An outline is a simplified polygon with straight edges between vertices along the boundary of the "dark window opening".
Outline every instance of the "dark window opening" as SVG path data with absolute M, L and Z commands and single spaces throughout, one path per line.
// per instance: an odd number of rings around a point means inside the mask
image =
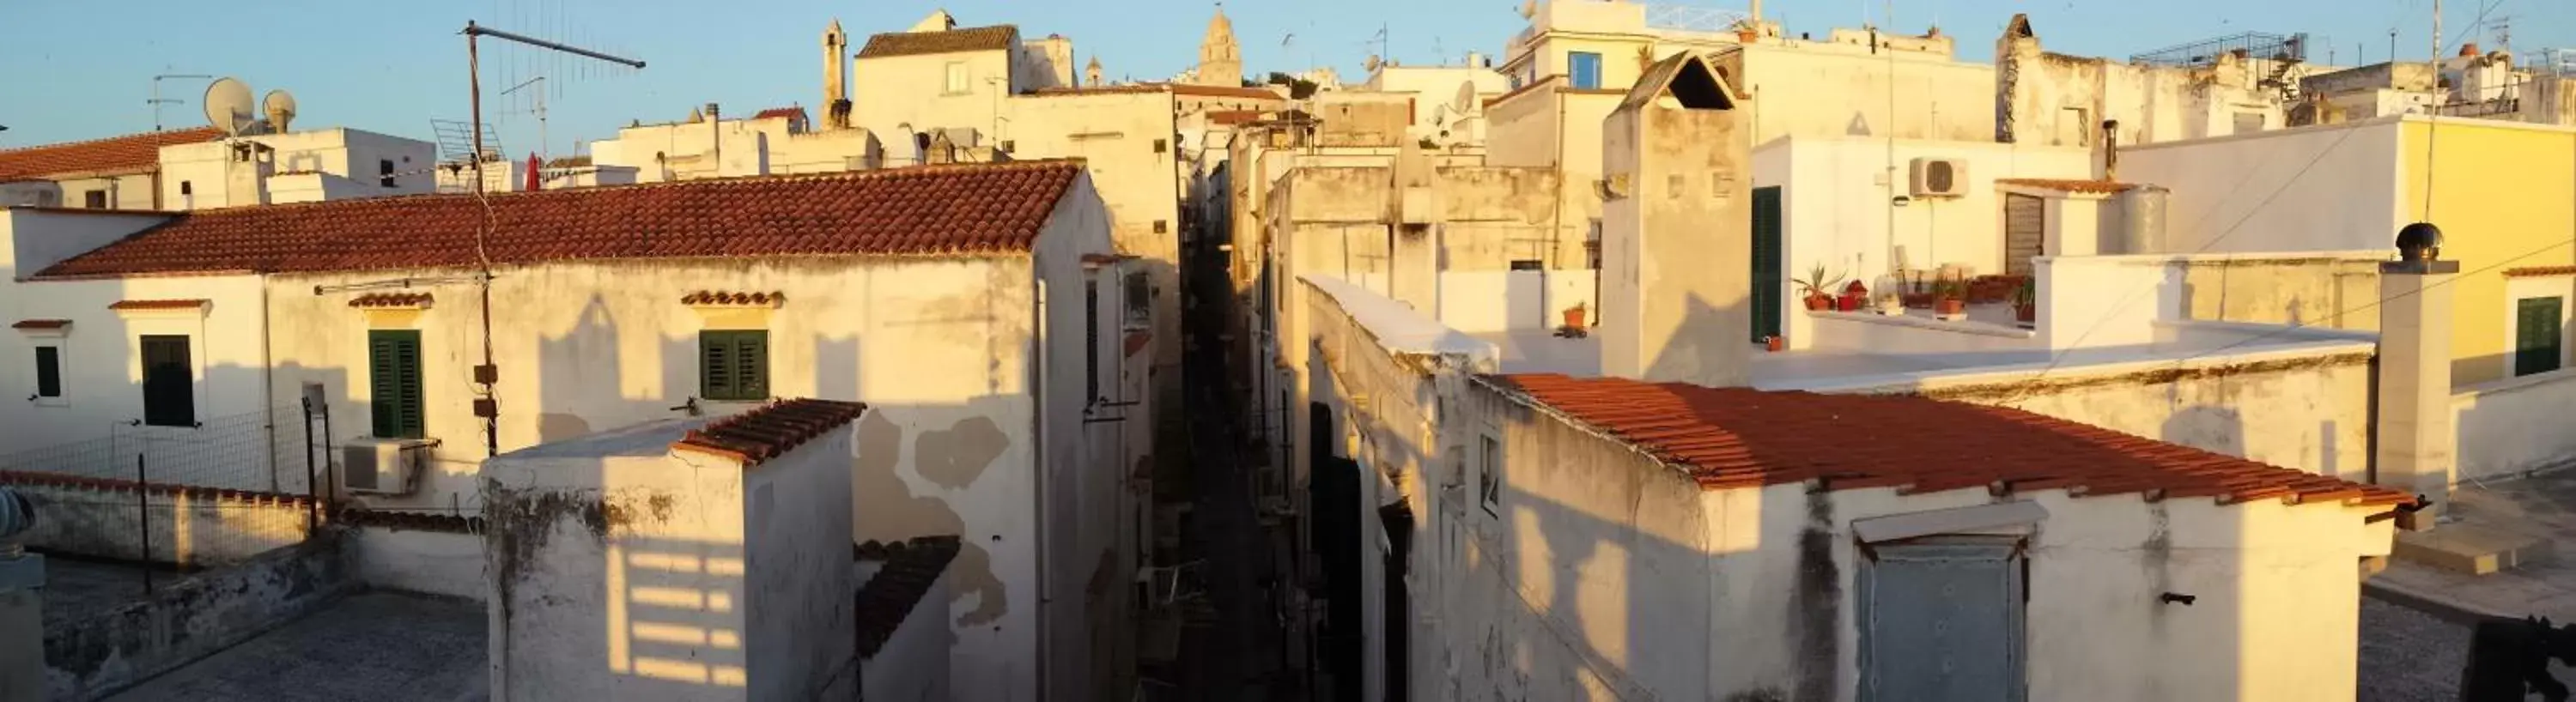
M 139 338 L 143 374 L 144 422 L 151 426 L 194 427 L 193 368 L 190 356 L 189 337 L 182 335 L 144 335 Z
M 1086 408 L 1104 397 L 1100 390 L 1101 356 L 1099 293 L 1099 282 L 1096 277 L 1086 278 L 1084 303 L 1085 321 L 1085 350 Z
M 57 398 L 62 396 L 59 348 L 52 346 L 39 346 L 34 349 L 37 374 L 37 393 L 38 397 Z
M 372 330 L 368 332 L 369 354 L 370 409 L 373 434 L 378 438 L 400 438 L 417 439 L 426 437 L 421 365 L 420 332 L 416 330 Z
M 1169 147 L 1166 139 L 1156 139 L 1153 143 L 1153 152 L 1158 154 L 1165 153 Z
M 395 164 L 392 160 L 379 160 L 379 183 L 381 187 L 396 187 Z
M 1168 225 L 1167 220 L 1154 220 L 1152 230 L 1155 233 L 1166 233 L 1168 229 Z
M 1123 290 L 1125 298 L 1125 322 L 1131 328 L 1150 326 L 1152 291 L 1147 274 L 1140 272 L 1131 272 L 1126 275 Z
M 753 401 L 768 399 L 767 374 L 767 332 L 763 330 L 712 330 L 700 332 L 701 397 L 708 400 Z
M 1685 109 L 1700 110 L 1717 110 L 1734 109 L 1732 103 L 1719 81 L 1704 64 L 1698 61 L 1684 61 L 1677 73 L 1667 84 L 1666 89 Z
M 183 181 L 179 185 L 179 193 L 184 196 L 193 195 L 193 186 L 192 181 Z
M 1541 261 L 1532 259 L 1518 259 L 1509 261 L 1509 270 L 1516 271 L 1535 271 L 1542 270 L 1543 266 Z
M 108 193 L 104 190 L 91 190 L 84 193 L 84 207 L 91 209 L 108 209 Z
M 2563 365 L 2563 297 L 2542 297 L 2517 300 L 2514 366 L 2514 375 L 2519 376 L 2556 371 Z

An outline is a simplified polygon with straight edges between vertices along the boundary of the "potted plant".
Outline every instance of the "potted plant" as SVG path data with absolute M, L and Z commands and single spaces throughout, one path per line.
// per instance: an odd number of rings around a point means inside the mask
M 1836 307 L 1836 300 L 1832 291 L 1844 280 L 1840 274 L 1834 274 L 1829 278 L 1824 265 L 1820 263 L 1811 267 L 1807 277 L 1793 281 L 1799 289 L 1807 309 L 1811 311 L 1822 311 L 1831 310 Z
M 1732 28 L 1738 37 L 1740 43 L 1751 44 L 1759 38 L 1759 28 L 1752 20 L 1745 19 L 1734 22 Z
M 2012 295 L 2016 321 L 2025 324 L 2035 323 L 2036 306 L 2035 301 L 2035 279 L 2025 277 Z
M 1960 281 L 1946 277 L 1935 283 L 1934 290 L 1935 298 L 1934 309 L 1937 317 L 1945 321 L 1956 321 L 1965 317 L 1965 285 Z
M 1836 310 L 1844 312 L 1855 312 L 1860 310 L 1864 301 L 1868 300 L 1869 291 L 1865 285 L 1857 280 L 1852 280 L 1844 288 L 1841 295 L 1836 301 Z
M 1771 352 L 1778 352 L 1782 351 L 1785 345 L 1785 341 L 1784 337 L 1777 335 L 1765 336 L 1766 351 Z
M 1570 330 L 1582 330 L 1586 328 L 1586 319 L 1587 309 L 1584 303 L 1578 302 L 1577 304 L 1564 310 L 1563 315 L 1565 327 Z
M 1877 308 L 1879 313 L 1886 316 L 1900 316 L 1904 314 L 1905 307 L 1902 295 L 1890 292 L 1881 294 L 1877 299 Z

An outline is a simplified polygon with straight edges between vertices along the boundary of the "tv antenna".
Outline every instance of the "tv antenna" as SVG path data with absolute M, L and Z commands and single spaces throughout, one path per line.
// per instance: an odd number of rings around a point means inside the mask
M 182 98 L 161 98 L 161 84 L 163 80 L 193 79 L 212 80 L 215 76 L 198 74 L 161 74 L 153 76 L 150 97 L 146 100 L 153 110 L 154 120 L 154 132 L 162 131 L 161 106 L 167 104 L 181 104 L 185 102 Z
M 547 123 L 545 99 L 546 90 L 541 89 L 534 91 L 532 112 L 539 122 L 540 134 L 540 142 L 539 153 L 545 153 L 550 144 L 547 137 Z M 546 80 L 546 76 L 538 76 L 522 82 L 500 93 L 501 97 L 506 97 L 523 89 L 540 84 Z
M 637 69 L 646 68 L 646 62 L 622 57 L 482 26 L 470 20 L 460 33 L 468 38 L 469 84 L 472 119 L 471 134 L 474 144 L 472 166 L 474 171 L 473 184 L 475 192 L 480 193 L 485 187 L 483 172 L 483 137 L 479 64 L 479 39 L 486 36 L 545 49 L 622 65 Z

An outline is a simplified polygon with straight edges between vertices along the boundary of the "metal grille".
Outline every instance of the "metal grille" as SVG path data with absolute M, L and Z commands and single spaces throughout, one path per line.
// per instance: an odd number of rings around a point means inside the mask
M 2131 62 L 2162 66 L 2185 67 L 2214 65 L 2220 55 L 2243 50 L 2247 58 L 2280 61 L 2305 61 L 2309 34 L 2299 33 L 2285 36 L 2258 32 L 2246 32 L 2238 34 L 2185 43 L 2131 56 Z
M 1649 28 L 1679 31 L 1715 33 L 1733 31 L 1738 24 L 1749 17 L 1746 12 L 1720 8 L 1670 4 L 1646 4 L 1646 24 Z

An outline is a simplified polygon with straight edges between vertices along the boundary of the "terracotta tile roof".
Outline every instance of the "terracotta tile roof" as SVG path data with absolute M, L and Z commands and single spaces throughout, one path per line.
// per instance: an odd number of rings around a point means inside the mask
M 874 657 L 923 599 L 960 550 L 960 539 L 956 536 L 934 536 L 887 544 L 871 541 L 854 546 L 854 554 L 858 560 L 883 561 L 884 565 L 855 594 L 857 651 L 862 658 Z
M 2504 277 L 2543 277 L 2576 275 L 2576 265 L 2558 266 L 2530 267 L 2508 269 L 2503 272 Z
M 58 329 L 67 327 L 71 325 L 71 321 L 66 319 L 27 319 L 16 322 L 12 326 L 17 329 Z
M 1256 110 L 1224 110 L 1222 111 L 1211 111 L 1206 114 L 1207 119 L 1210 123 L 1224 125 L 1239 125 L 1249 123 L 1259 119 L 1261 112 Z
M 771 176 L 498 194 L 488 197 L 493 227 L 485 246 L 493 263 L 513 264 L 563 260 L 816 255 L 960 255 L 1028 252 L 1061 196 L 1083 172 L 1079 160 L 1036 160 L 994 164 L 966 164 L 796 176 Z M 196 211 L 48 268 L 37 277 L 96 277 L 154 273 L 268 273 L 463 267 L 476 265 L 476 238 L 488 211 L 471 194 L 403 196 Z
M 1494 387 L 1522 394 L 1685 469 L 1705 488 L 1722 490 L 1820 479 L 1825 489 L 1897 487 L 1910 494 L 1982 487 L 2003 495 L 2018 490 L 2063 489 L 2075 497 L 2145 492 L 2148 498 L 2214 497 L 2225 503 L 2270 499 L 2362 505 L 2412 504 L 2409 493 L 2260 463 L 2012 409 L 1900 396 L 1814 394 L 1611 379 L 1577 379 L 1551 374 L 1489 376 Z
M 382 528 L 399 531 L 405 530 L 465 534 L 478 534 L 485 532 L 486 520 L 482 517 L 466 517 L 459 515 L 416 512 L 367 510 L 357 507 L 342 510 L 335 521 L 352 526 Z
M 689 431 L 684 438 L 670 445 L 671 449 L 710 453 L 737 459 L 747 468 L 782 454 L 820 435 L 857 419 L 867 409 L 863 403 L 799 398 L 773 402 L 757 409 L 711 423 L 699 429 Z
M 419 292 L 417 293 L 374 293 L 361 295 L 348 301 L 349 306 L 355 308 L 408 308 L 427 307 L 434 301 L 431 293 Z
M 210 488 L 158 483 L 143 485 L 129 480 L 29 471 L 0 471 L 0 484 L 118 492 L 131 492 L 141 489 L 152 495 L 183 496 L 198 499 L 282 506 L 308 507 L 313 501 L 310 495 Z
M 1003 50 L 1011 48 L 1017 43 L 1017 26 L 1005 25 L 950 29 L 945 31 L 880 33 L 872 36 L 856 55 L 858 59 L 959 52 Z
M 0 181 L 43 179 L 48 176 L 90 173 L 147 172 L 158 170 L 158 148 L 163 146 L 211 141 L 221 137 L 221 132 L 211 127 L 143 133 L 103 139 L 0 150 Z
M 748 292 L 699 290 L 689 293 L 680 300 L 683 305 L 720 305 L 765 306 L 784 302 L 783 292 Z
M 585 155 L 579 156 L 558 157 L 545 162 L 544 168 L 563 168 L 586 167 L 593 165 L 593 157 Z
M 210 303 L 208 299 L 139 299 L 135 300 L 122 300 L 108 305 L 111 310 L 166 310 L 200 308 Z
M 2074 193 L 2097 194 L 2108 194 L 2121 192 L 2136 188 L 2137 184 L 2097 180 L 2014 178 L 1996 180 L 1997 185 L 2010 185 L 2055 190 Z
M 1151 338 L 1150 333 L 1142 331 L 1128 333 L 1124 341 L 1124 356 L 1133 356 L 1143 350 L 1149 345 Z
M 1170 83 L 1170 88 L 1175 94 L 1208 97 L 1238 97 L 1277 100 L 1288 100 L 1280 91 L 1265 87 L 1220 86 Z
M 798 107 L 780 107 L 765 109 L 755 114 L 751 119 L 755 120 L 777 118 L 784 118 L 794 120 L 802 120 L 807 118 L 807 111 L 799 105 Z

